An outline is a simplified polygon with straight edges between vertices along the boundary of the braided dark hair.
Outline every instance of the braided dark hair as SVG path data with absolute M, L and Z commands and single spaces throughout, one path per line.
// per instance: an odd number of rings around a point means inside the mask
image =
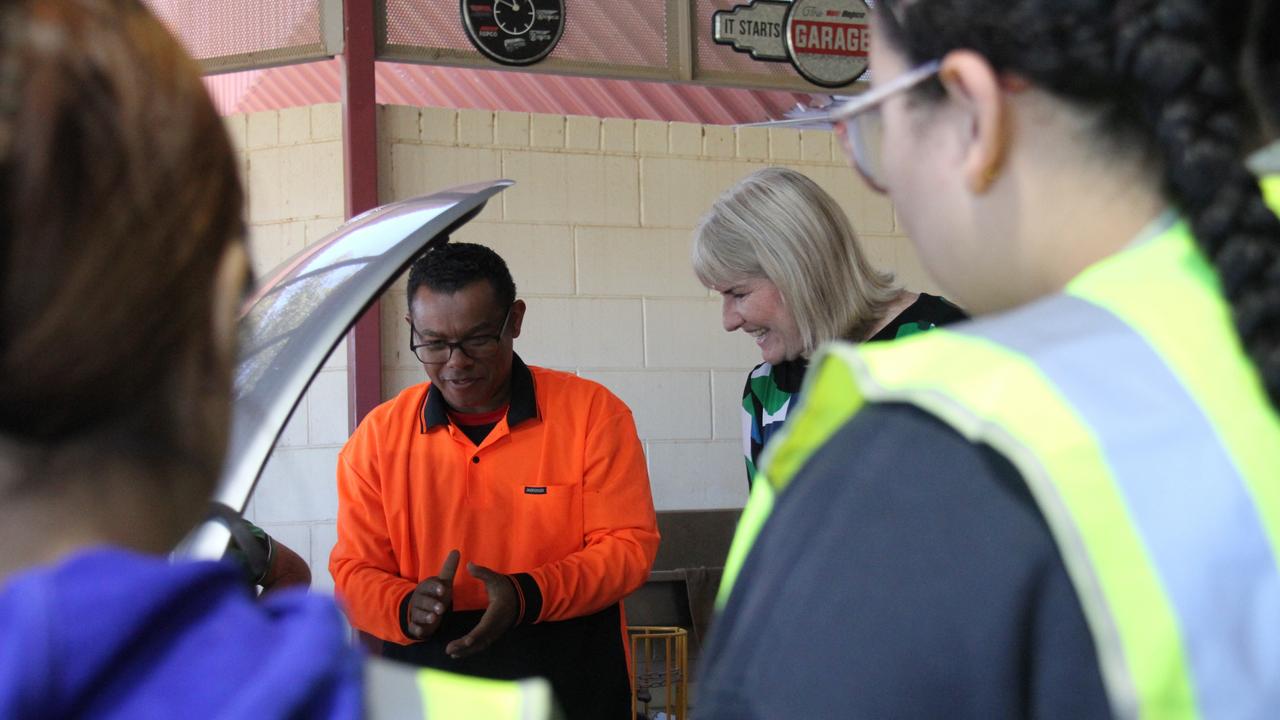
M 1011 72 L 1068 101 L 1100 111 L 1100 135 L 1139 149 L 1162 165 L 1166 194 L 1188 219 L 1199 244 L 1216 269 L 1245 349 L 1259 372 L 1273 405 L 1280 408 L 1280 221 L 1265 205 L 1257 181 L 1244 164 L 1245 141 L 1253 125 L 1235 75 L 1239 28 L 1224 27 L 1201 0 L 879 0 L 880 33 L 916 63 L 938 58 L 963 47 L 983 54 L 997 72 Z M 936 81 L 919 92 L 937 96 L 942 88 Z

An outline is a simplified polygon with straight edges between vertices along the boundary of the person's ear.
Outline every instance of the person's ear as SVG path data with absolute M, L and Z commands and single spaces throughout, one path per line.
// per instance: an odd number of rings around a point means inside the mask
M 976 194 L 985 193 L 1000 175 L 1008 152 L 1011 112 L 997 72 L 982 55 L 968 50 L 958 50 L 947 54 L 942 61 L 939 77 L 953 106 L 959 111 L 962 122 L 962 172 L 967 187 Z
M 219 349 L 225 352 L 228 359 L 233 358 L 236 339 L 236 329 L 242 304 L 250 276 L 248 253 L 243 242 L 237 241 L 229 244 L 223 253 L 216 272 L 212 307 L 213 315 L 211 319 L 215 340 Z
M 523 318 L 526 310 L 526 303 L 522 300 L 518 299 L 513 302 L 510 312 L 510 317 L 508 321 L 508 328 L 513 339 L 519 337 L 521 330 Z

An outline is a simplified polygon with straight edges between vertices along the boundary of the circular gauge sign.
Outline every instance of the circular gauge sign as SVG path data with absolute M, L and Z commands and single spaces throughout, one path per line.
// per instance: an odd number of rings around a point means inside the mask
M 474 46 L 487 57 L 499 63 L 510 65 L 528 65 L 542 60 L 554 49 L 563 34 L 565 18 L 564 0 L 461 0 L 461 11 L 467 36 Z
M 787 12 L 785 23 L 785 33 L 788 52 L 793 65 L 806 79 L 817 85 L 827 87 L 841 87 L 853 82 L 867 70 L 870 37 L 868 23 L 869 9 L 864 0 L 794 0 Z

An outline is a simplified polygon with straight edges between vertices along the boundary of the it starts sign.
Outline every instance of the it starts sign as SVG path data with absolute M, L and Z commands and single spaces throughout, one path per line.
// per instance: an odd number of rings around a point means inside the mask
M 869 48 L 868 7 L 863 0 L 755 0 L 748 5 L 740 5 L 729 11 L 718 11 L 713 16 L 713 38 L 716 43 L 730 45 L 737 51 L 749 53 L 755 60 L 789 61 L 801 75 L 814 84 L 825 87 L 841 87 L 856 81 L 867 69 Z

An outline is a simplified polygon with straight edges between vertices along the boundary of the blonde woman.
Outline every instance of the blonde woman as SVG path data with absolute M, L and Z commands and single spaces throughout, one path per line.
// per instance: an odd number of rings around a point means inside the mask
M 848 219 L 834 199 L 807 176 L 787 168 L 771 167 L 752 173 L 723 194 L 696 229 L 691 262 L 702 283 L 722 294 L 723 325 L 726 332 L 742 331 L 754 337 L 764 360 L 751 371 L 743 392 L 743 442 L 749 484 L 764 445 L 784 423 L 794 395 L 800 390 L 810 354 L 822 343 L 838 339 L 861 341 L 892 340 L 965 318 L 956 306 L 937 296 L 905 290 L 894 284 L 892 275 L 873 268 L 860 247 Z

